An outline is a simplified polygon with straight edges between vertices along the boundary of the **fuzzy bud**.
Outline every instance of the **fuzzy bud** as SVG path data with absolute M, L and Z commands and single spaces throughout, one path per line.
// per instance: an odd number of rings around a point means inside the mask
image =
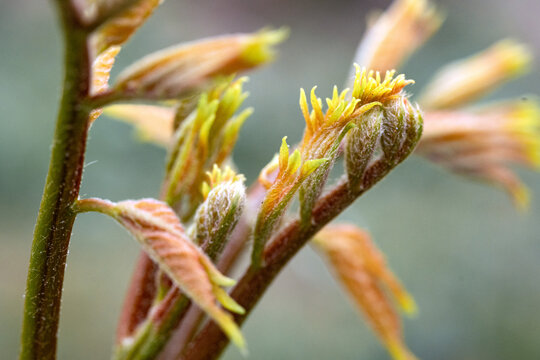
M 208 173 L 209 182 L 203 183 L 203 195 L 205 198 L 204 202 L 199 206 L 194 218 L 194 239 L 205 251 L 212 260 L 215 260 L 223 248 L 229 235 L 234 228 L 241 215 L 245 205 L 246 196 L 245 194 L 244 177 L 241 175 L 236 175 L 230 168 L 226 168 L 223 173 L 215 164 L 213 171 Z
M 382 107 L 375 107 L 357 120 L 357 127 L 350 132 L 347 138 L 345 153 L 347 174 L 351 188 L 357 188 L 362 180 L 365 171 L 376 151 L 380 137 L 384 115 Z
M 381 143 L 384 159 L 390 167 L 394 167 L 406 158 L 412 151 L 418 142 L 422 133 L 423 119 L 419 108 L 412 105 L 407 98 L 403 97 L 392 101 L 388 105 L 383 108 L 384 118 L 382 126 Z

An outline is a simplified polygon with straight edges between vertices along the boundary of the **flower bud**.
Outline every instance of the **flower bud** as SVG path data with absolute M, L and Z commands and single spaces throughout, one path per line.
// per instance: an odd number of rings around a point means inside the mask
M 411 105 L 407 98 L 403 97 L 392 101 L 383 108 L 384 118 L 382 126 L 381 143 L 384 159 L 392 168 L 405 159 L 412 151 L 418 142 L 422 133 L 423 121 L 421 114 L 420 109 Z
M 244 177 L 241 175 L 237 175 L 228 167 L 222 172 L 215 164 L 213 170 L 214 171 L 207 173 L 210 181 L 203 183 L 203 196 L 205 200 L 199 207 L 194 218 L 194 239 L 205 251 L 208 256 L 214 261 L 223 248 L 229 235 L 233 230 L 241 215 L 245 205 L 246 196 L 245 194 Z

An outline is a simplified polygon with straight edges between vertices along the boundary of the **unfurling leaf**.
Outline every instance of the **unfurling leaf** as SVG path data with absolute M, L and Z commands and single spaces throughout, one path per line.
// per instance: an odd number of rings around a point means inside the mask
M 197 243 L 201 246 L 212 260 L 215 260 L 222 250 L 230 233 L 234 228 L 240 217 L 244 208 L 246 199 L 244 181 L 243 175 L 238 175 L 228 167 L 223 172 L 215 165 L 212 171 L 207 173 L 209 178 L 208 182 L 203 183 L 202 189 L 205 200 L 198 208 L 194 218 L 194 233 L 193 237 Z
M 229 157 L 232 151 L 241 126 L 245 120 L 251 113 L 251 109 L 247 109 L 234 116 L 247 95 L 242 88 L 245 77 L 237 80 L 223 83 L 212 90 L 201 95 L 197 108 L 184 120 L 180 124 L 174 136 L 174 142 L 171 148 L 167 169 L 166 185 L 164 194 L 168 203 L 179 209 L 182 218 L 189 218 L 203 200 L 200 191 L 202 184 L 205 180 L 206 172 L 211 170 L 214 164 L 221 166 Z
M 492 91 L 498 86 L 506 81 L 519 75 L 526 71 L 531 62 L 532 57 L 530 51 L 526 46 L 511 40 L 503 40 L 480 53 L 468 58 L 451 63 L 439 71 L 425 88 L 419 102 L 426 109 L 451 109 L 468 103 Z
M 347 98 L 348 88 L 340 93 L 335 86 L 332 98 L 327 98 L 326 102 L 328 107 L 327 111 L 323 112 L 321 99 L 317 98 L 313 88 L 311 94 L 311 104 L 313 111 L 309 111 L 306 96 L 302 89 L 300 99 L 300 106 L 306 122 L 306 129 L 301 143 L 299 147 L 302 159 L 307 160 L 325 158 L 329 160 L 325 165 L 318 168 L 303 184 L 300 190 L 300 199 L 302 224 L 309 224 L 312 210 L 323 189 L 329 173 L 339 154 L 340 144 L 347 133 L 352 129 L 362 126 L 364 131 L 374 135 L 372 141 L 376 141 L 378 137 L 377 133 L 381 128 L 380 124 L 365 121 L 364 118 L 370 110 L 376 112 L 378 108 L 392 107 L 393 101 L 404 98 L 403 88 L 414 81 L 405 79 L 404 75 L 394 76 L 394 71 L 387 72 L 383 80 L 378 72 L 369 71 L 356 65 L 356 70 L 351 96 Z M 351 146 L 350 150 L 360 150 Z M 355 155 L 349 153 L 351 160 Z
M 418 48 L 437 31 L 442 22 L 442 17 L 434 7 L 426 0 L 395 0 L 392 4 L 367 30 L 360 44 L 355 57 L 355 62 L 367 68 L 383 72 L 396 68 L 403 62 Z
M 115 59 L 121 48 L 117 46 L 112 46 L 98 56 L 94 61 L 92 65 L 90 95 L 93 96 L 98 95 L 104 92 L 108 89 L 108 82 L 110 77 L 110 73 L 115 61 Z M 102 109 L 93 109 L 89 116 L 89 122 L 91 123 L 97 119 L 102 113 Z
M 173 139 L 173 126 L 175 115 L 175 109 L 171 107 L 158 106 L 152 105 L 130 104 L 118 104 L 109 106 L 105 108 L 105 114 L 113 118 L 124 121 L 134 126 L 138 136 L 142 141 L 146 141 L 166 147 L 170 146 Z
M 383 103 L 402 96 L 401 92 L 406 85 L 414 84 L 414 80 L 406 79 L 405 75 L 401 74 L 395 77 L 395 70 L 390 70 L 385 73 L 384 79 L 381 79 L 380 73 L 372 70 L 368 70 L 364 67 L 355 64 L 356 71 L 353 83 L 352 96 L 354 99 L 358 99 L 362 105 L 374 102 L 379 102 Z
M 286 30 L 264 30 L 253 34 L 236 34 L 207 39 L 168 48 L 149 55 L 143 58 L 129 67 L 120 74 L 115 88 L 119 91 L 139 98 L 178 98 L 187 96 L 202 90 L 217 78 L 243 71 L 259 66 L 269 61 L 273 58 L 272 46 L 282 41 L 286 36 Z
M 235 302 L 221 287 L 234 285 L 235 281 L 226 277 L 219 272 L 208 257 L 188 238 L 178 218 L 172 209 L 165 203 L 152 199 L 131 200 L 113 203 L 98 199 L 85 199 L 79 201 L 77 205 L 79 211 L 100 211 L 113 217 L 121 224 L 136 238 L 150 258 L 173 280 L 174 284 L 214 320 L 234 343 L 241 349 L 245 349 L 245 341 L 238 327 L 230 314 L 223 310 L 218 304 L 234 312 L 243 313 L 242 307 Z
M 383 290 L 383 285 L 396 300 L 400 307 L 407 313 L 415 313 L 416 307 L 413 299 L 406 291 L 395 276 L 388 268 L 383 256 L 372 241 L 367 233 L 352 225 L 332 225 L 324 228 L 316 235 L 313 241 L 320 253 L 326 260 L 333 273 L 351 297 L 354 302 L 363 313 L 392 356 L 397 360 L 411 360 L 416 358 L 407 348 L 403 340 L 401 322 L 389 298 Z
M 126 9 L 110 19 L 97 29 L 92 38 L 92 44 L 97 56 L 108 49 L 112 46 L 118 46 L 124 44 L 154 11 L 163 0 L 140 0 L 132 2 L 134 3 Z
M 475 110 L 428 112 L 425 117 L 425 127 L 424 134 L 418 146 L 417 153 L 440 165 L 454 172 L 482 180 L 501 187 L 511 195 L 517 207 L 522 209 L 526 208 L 529 200 L 527 190 L 518 177 L 511 169 L 511 165 L 516 164 L 521 165 L 534 169 L 540 169 L 540 104 L 535 100 L 531 99 L 526 101 L 518 100 L 488 106 Z
M 279 153 L 267 167 L 273 169 L 277 170 L 277 175 L 268 190 L 259 210 L 254 230 L 254 237 L 252 257 L 252 265 L 257 267 L 261 265 L 262 256 L 266 243 L 269 239 L 272 231 L 276 228 L 299 187 L 309 176 L 320 167 L 325 165 L 329 160 L 324 158 L 307 160 L 302 159 L 298 149 L 289 155 L 289 149 L 284 136 Z M 263 169 L 263 173 L 269 171 Z

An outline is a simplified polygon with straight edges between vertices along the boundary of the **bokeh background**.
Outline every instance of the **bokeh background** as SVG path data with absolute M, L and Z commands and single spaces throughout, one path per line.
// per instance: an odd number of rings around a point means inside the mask
M 529 213 L 517 213 L 504 193 L 451 175 L 414 156 L 374 188 L 341 217 L 369 229 L 384 252 L 390 264 L 416 298 L 421 313 L 414 319 L 405 321 L 406 341 L 421 359 L 540 359 L 540 174 L 520 171 L 534 195 Z M 151 51 L 179 42 L 228 32 L 253 31 L 265 26 L 290 26 L 291 34 L 275 63 L 252 75 L 246 88 L 252 93 L 246 103 L 257 110 L 244 126 L 235 154 L 235 161 L 251 182 L 277 149 L 283 134 L 294 144 L 301 136 L 303 121 L 298 108 L 298 89 L 319 85 L 319 95 L 328 96 L 332 85 L 343 83 L 368 13 L 376 7 L 385 8 L 390 1 L 294 1 L 168 0 L 120 53 L 117 70 Z M 60 92 L 62 51 L 59 31 L 51 3 L 39 0 L 3 0 L 0 7 L 0 359 L 15 359 L 18 351 L 24 288 L 33 228 L 48 164 L 50 144 Z M 337 286 L 316 254 L 308 247 L 299 254 L 277 280 L 244 327 L 252 359 L 389 359 L 386 353 Z M 59 359 L 108 359 L 117 317 L 139 246 L 116 224 L 101 215 L 85 214 L 77 218 L 68 259 L 59 338 Z M 416 93 L 440 65 L 488 46 L 503 37 L 514 37 L 530 44 L 538 59 L 540 46 L 539 4 L 538 0 L 461 0 L 437 2 L 448 17 L 440 32 L 400 70 L 418 82 L 409 90 Z M 102 117 L 91 130 L 81 195 L 117 200 L 156 196 L 162 174 L 164 151 L 152 145 L 137 143 L 129 126 Z M 516 80 L 489 96 L 493 99 L 540 93 L 538 62 L 530 75 Z M 229 348 L 225 359 L 239 359 L 238 351 Z

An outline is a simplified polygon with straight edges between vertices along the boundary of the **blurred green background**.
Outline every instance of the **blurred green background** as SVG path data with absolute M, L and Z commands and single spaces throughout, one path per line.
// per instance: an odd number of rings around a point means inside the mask
M 540 359 L 540 175 L 524 171 L 520 172 L 534 194 L 529 213 L 518 213 L 503 192 L 452 176 L 423 160 L 412 157 L 354 205 L 341 218 L 368 228 L 387 256 L 389 263 L 418 301 L 420 312 L 414 320 L 405 320 L 406 339 L 413 351 L 422 359 Z M 234 156 L 238 165 L 250 182 L 278 148 L 282 135 L 288 135 L 290 144 L 300 139 L 303 123 L 298 107 L 298 89 L 319 85 L 319 96 L 327 96 L 333 84 L 342 85 L 370 9 L 387 6 L 390 1 L 254 1 L 168 0 L 120 53 L 117 70 L 149 52 L 177 42 L 228 32 L 253 31 L 265 26 L 289 26 L 292 32 L 275 63 L 252 75 L 246 87 L 252 94 L 246 103 L 257 110 L 244 127 Z M 38 0 L 2 0 L 0 10 L 0 359 L 15 359 L 18 350 L 24 288 L 33 228 L 47 169 L 51 139 L 60 90 L 62 48 L 52 3 Z M 277 280 L 244 327 L 252 359 L 388 359 L 388 356 L 310 248 L 303 250 Z M 117 225 L 101 215 L 86 214 L 77 218 L 68 259 L 59 338 L 59 359 L 106 359 L 110 352 L 117 316 L 139 246 Z M 417 92 L 435 70 L 444 63 L 482 49 L 503 37 L 514 37 L 529 43 L 538 59 L 540 46 L 539 4 L 538 0 L 460 0 L 439 2 L 448 17 L 440 32 L 400 70 L 418 82 L 408 91 Z M 99 196 L 113 200 L 156 196 L 162 174 L 164 151 L 153 146 L 136 142 L 129 126 L 100 117 L 91 130 L 81 196 Z M 530 93 L 540 94 L 538 61 L 533 72 L 489 96 L 494 99 Z M 239 359 L 236 349 L 229 349 L 225 359 Z

